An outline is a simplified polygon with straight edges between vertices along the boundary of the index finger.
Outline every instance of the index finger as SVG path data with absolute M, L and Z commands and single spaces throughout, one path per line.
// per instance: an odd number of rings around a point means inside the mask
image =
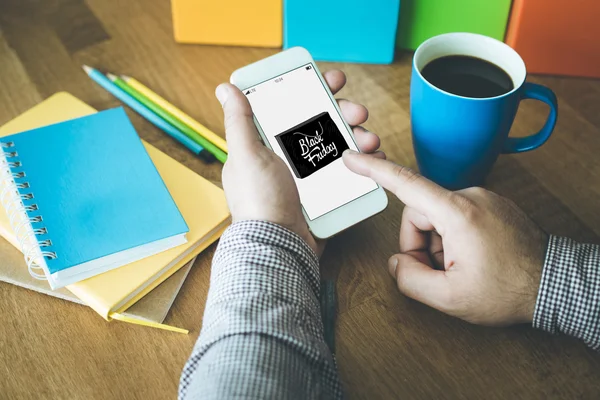
M 440 221 L 450 213 L 454 211 L 450 199 L 451 192 L 443 188 L 410 169 L 410 168 L 398 165 L 390 161 L 347 150 L 343 155 L 344 164 L 353 172 L 370 178 L 397 196 L 400 201 L 433 220 Z

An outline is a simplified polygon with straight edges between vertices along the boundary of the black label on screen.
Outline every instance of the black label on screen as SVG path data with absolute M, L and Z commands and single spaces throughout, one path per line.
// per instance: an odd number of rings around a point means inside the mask
M 295 126 L 280 134 L 276 135 L 277 140 L 284 152 L 295 173 L 296 177 L 301 179 L 310 175 L 341 157 L 344 150 L 349 148 L 344 138 L 328 112 L 323 112 Z

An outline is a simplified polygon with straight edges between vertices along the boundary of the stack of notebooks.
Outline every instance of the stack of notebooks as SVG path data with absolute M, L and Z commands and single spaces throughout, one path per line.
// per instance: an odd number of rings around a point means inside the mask
M 0 280 L 88 305 L 107 320 L 112 319 L 169 329 L 161 323 L 196 256 L 220 236 L 229 223 L 229 215 L 223 191 L 139 138 L 122 108 L 99 112 L 67 93 L 58 93 L 0 128 L 0 198 L 4 211 L 0 210 L 0 236 L 22 252 L 26 262 L 16 265 L 13 249 L 1 244 Z M 158 288 L 159 284 L 174 276 Z

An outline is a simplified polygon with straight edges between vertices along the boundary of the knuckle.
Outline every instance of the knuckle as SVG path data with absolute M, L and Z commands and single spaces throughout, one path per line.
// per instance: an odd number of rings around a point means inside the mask
M 496 194 L 488 190 L 481 187 L 472 187 L 463 190 L 459 192 L 462 196 L 468 198 L 473 202 L 479 204 L 483 204 L 488 203 L 494 201 L 497 196 Z
M 237 115 L 233 113 L 229 112 L 226 112 L 225 114 L 224 121 L 225 129 L 228 130 L 232 129 L 235 125 L 235 120 L 237 117 Z
M 248 110 L 244 109 L 239 111 L 232 111 L 226 110 L 224 120 L 224 125 L 226 130 L 229 131 L 238 127 L 243 126 L 243 124 L 249 121 L 252 122 L 252 113 Z
M 487 197 L 489 193 L 489 191 L 481 187 L 471 187 L 464 190 L 464 194 L 468 196 L 472 196 L 476 198 L 480 198 Z
M 257 170 L 263 170 L 272 165 L 273 165 L 273 153 L 267 149 L 263 147 L 254 152 L 253 158 L 254 158 L 256 165 Z M 285 168 L 285 164 L 283 167 Z
M 416 172 L 408 167 L 400 165 L 394 165 L 393 169 L 393 173 L 396 178 L 404 183 L 412 184 L 419 180 L 422 177 Z
M 457 213 L 462 221 L 468 224 L 471 224 L 479 219 L 481 213 L 479 208 L 476 202 L 472 198 L 456 193 L 451 193 L 451 202 L 454 206 L 457 211 Z
M 471 199 L 463 195 L 459 192 L 450 192 L 448 195 L 448 199 L 453 206 L 459 210 L 468 207 L 473 203 Z

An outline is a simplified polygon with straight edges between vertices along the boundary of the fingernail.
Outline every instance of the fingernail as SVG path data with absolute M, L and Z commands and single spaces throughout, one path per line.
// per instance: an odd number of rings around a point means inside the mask
M 391 275 L 394 276 L 395 276 L 396 269 L 398 264 L 398 259 L 395 257 L 391 257 L 388 262 L 388 269 Z
M 227 85 L 221 84 L 216 89 L 215 95 L 221 104 L 222 105 L 224 104 L 227 99 L 229 92 Z
M 344 152 L 344 154 L 348 154 L 352 155 L 359 154 L 359 153 L 355 151 L 350 149 L 346 149 Z

